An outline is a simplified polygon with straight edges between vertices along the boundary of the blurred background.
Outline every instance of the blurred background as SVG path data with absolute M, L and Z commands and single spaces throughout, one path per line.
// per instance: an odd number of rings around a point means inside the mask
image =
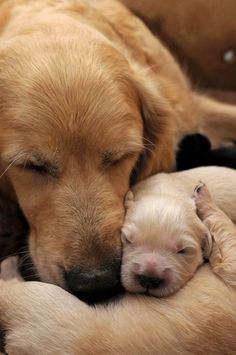
M 236 1 L 234 0 L 125 0 L 120 0 L 141 18 L 152 31 L 155 34 L 166 44 L 179 60 L 192 80 L 198 88 L 205 88 L 214 90 L 213 94 L 227 101 L 236 103 Z

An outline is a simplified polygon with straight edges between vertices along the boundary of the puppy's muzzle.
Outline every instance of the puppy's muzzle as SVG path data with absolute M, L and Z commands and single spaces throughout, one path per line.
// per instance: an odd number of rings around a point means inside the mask
M 154 289 L 158 288 L 161 284 L 163 280 L 163 279 L 160 278 L 156 276 L 143 274 L 141 274 L 137 276 L 137 279 L 139 283 L 143 288 L 148 289 Z

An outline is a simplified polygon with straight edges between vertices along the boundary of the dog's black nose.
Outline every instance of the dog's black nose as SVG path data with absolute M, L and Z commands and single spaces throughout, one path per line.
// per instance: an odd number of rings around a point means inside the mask
M 162 279 L 158 277 L 153 275 L 141 274 L 137 276 L 138 280 L 138 281 L 142 287 L 152 289 L 158 288 L 163 280 L 164 279 Z
M 80 299 L 91 301 L 104 297 L 102 295 L 106 298 L 110 296 L 111 290 L 116 289 L 120 285 L 119 281 L 120 277 L 120 261 L 114 262 L 114 259 L 111 263 L 105 264 L 95 268 L 90 268 L 81 266 L 77 266 L 65 272 L 65 278 L 67 286 L 72 293 L 77 295 Z

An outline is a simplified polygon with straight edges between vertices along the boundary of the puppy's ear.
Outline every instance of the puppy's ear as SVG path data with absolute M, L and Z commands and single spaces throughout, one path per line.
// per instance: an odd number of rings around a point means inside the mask
M 203 231 L 203 236 L 202 245 L 203 255 L 204 259 L 209 260 L 210 255 L 211 255 L 213 244 L 212 236 L 207 228 L 205 227 Z
M 145 148 L 143 154 L 141 155 L 135 170 L 132 182 L 136 182 L 145 178 L 155 173 L 162 171 L 166 172 L 171 171 L 175 168 L 176 131 L 175 127 L 177 121 L 175 112 L 172 110 L 171 106 L 167 100 L 163 98 L 159 88 L 158 87 L 156 81 L 155 83 L 150 79 L 136 76 L 134 80 L 138 96 L 140 113 L 141 113 L 143 121 L 143 143 Z
M 125 245 L 128 243 L 132 243 L 133 239 L 132 241 L 132 234 L 130 230 L 124 226 L 123 228 L 122 226 L 121 233 L 121 240 L 124 246 Z

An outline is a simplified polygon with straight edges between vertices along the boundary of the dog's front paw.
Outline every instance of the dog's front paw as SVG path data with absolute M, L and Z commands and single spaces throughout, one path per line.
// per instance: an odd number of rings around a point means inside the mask
M 4 342 L 5 346 L 5 350 L 7 354 L 21 355 L 56 354 L 60 355 L 65 354 L 72 354 L 73 343 L 77 340 L 77 335 L 80 334 L 79 328 L 90 316 L 91 311 L 89 307 L 64 290 L 57 286 L 40 282 L 25 282 L 19 281 L 19 276 L 16 270 L 16 260 L 6 260 L 1 267 L 0 294 L 0 330 L 5 336 Z
M 20 274 L 18 270 L 18 258 L 16 257 L 10 257 L 6 259 L 0 264 L 0 354 L 4 354 L 3 353 L 5 346 L 6 341 L 5 343 L 6 330 L 8 326 L 6 320 L 8 312 L 3 302 L 1 302 L 1 297 L 3 298 L 2 299 L 7 297 L 8 295 L 9 286 L 16 283 L 19 284 L 22 279 Z

